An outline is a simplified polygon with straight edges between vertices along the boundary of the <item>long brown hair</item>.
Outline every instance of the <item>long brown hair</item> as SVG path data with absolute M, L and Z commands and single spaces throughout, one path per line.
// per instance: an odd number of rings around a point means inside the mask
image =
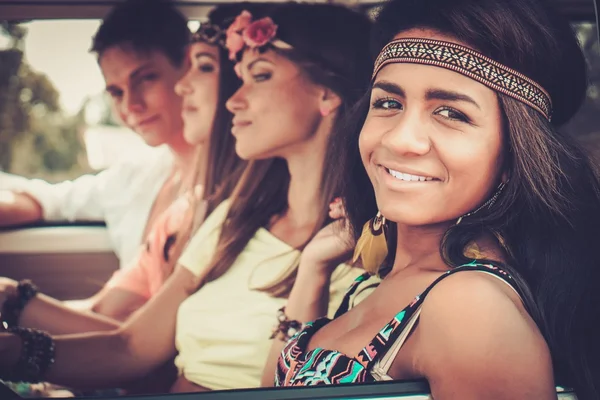
M 367 85 L 371 63 L 363 56 L 368 50 L 370 23 L 367 18 L 342 6 L 314 4 L 286 3 L 263 10 L 263 15 L 253 12 L 255 18 L 270 16 L 278 26 L 277 37 L 294 46 L 291 50 L 275 50 L 297 64 L 311 81 L 330 88 L 343 99 L 333 130 L 337 129 L 340 116 L 356 101 Z M 220 235 L 216 251 L 209 268 L 208 281 L 216 280 L 227 271 L 259 228 L 267 226 L 273 216 L 283 213 L 288 208 L 287 199 L 290 177 L 286 162 L 280 159 L 250 161 L 231 197 L 231 205 Z M 324 168 L 321 180 L 320 202 L 314 206 L 320 210 L 319 220 L 311 237 L 329 221 L 328 204 L 338 194 L 338 179 Z M 294 282 L 298 263 L 294 262 L 280 278 L 260 289 L 276 297 L 287 296 Z M 326 158 L 334 157 L 328 145 Z
M 246 164 L 235 154 L 235 138 L 230 134 L 231 129 L 232 115 L 225 106 L 227 99 L 232 96 L 239 87 L 241 83 L 234 71 L 233 64 L 229 59 L 225 49 L 219 47 L 220 62 L 219 85 L 219 90 L 216 113 L 209 140 L 208 146 L 201 146 L 195 159 L 193 175 L 186 187 L 188 194 L 189 207 L 178 232 L 171 235 L 166 240 L 163 253 L 164 259 L 164 275 L 169 276 L 193 233 L 221 202 L 230 197 L 236 184 L 240 178 Z M 231 5 L 224 5 L 214 8 L 209 15 L 210 23 L 224 28 L 237 13 L 239 8 Z M 201 186 L 203 191 L 200 198 L 194 194 L 196 186 Z M 204 182 L 200 178 L 200 173 L 204 169 Z

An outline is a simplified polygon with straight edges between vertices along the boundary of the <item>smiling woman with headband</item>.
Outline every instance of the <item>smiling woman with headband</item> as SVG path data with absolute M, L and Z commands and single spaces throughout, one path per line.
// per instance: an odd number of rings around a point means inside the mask
M 335 138 L 345 161 L 335 169 L 344 179 L 343 201 L 358 241 L 354 254 L 367 271 L 348 292 L 348 296 L 372 274 L 384 278 L 371 295 L 353 309 L 346 300 L 333 320 L 318 318 L 290 340 L 280 355 L 275 378 L 276 386 L 296 386 L 426 378 L 434 399 L 556 399 L 555 385 L 573 386 L 579 399 L 600 398 L 600 313 L 596 310 L 600 300 L 600 255 L 596 249 L 600 230 L 600 184 L 586 155 L 556 128 L 570 119 L 582 103 L 586 88 L 585 60 L 569 24 L 539 0 L 392 0 L 379 11 L 372 40 L 376 54 L 371 90 L 358 105 L 346 128 Z M 295 286 L 286 306 L 290 317 L 298 319 L 313 292 L 309 283 Z

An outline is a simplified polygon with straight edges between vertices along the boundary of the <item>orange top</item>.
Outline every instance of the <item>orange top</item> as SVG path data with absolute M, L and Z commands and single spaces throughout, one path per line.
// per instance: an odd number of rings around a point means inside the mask
M 173 236 L 179 232 L 190 205 L 189 191 L 176 200 L 161 214 L 157 218 L 148 234 L 146 241 L 140 248 L 136 257 L 128 268 L 116 271 L 106 284 L 107 288 L 120 288 L 134 293 L 148 299 L 158 292 L 170 274 L 166 269 L 172 252 L 174 242 Z M 200 197 L 202 191 L 200 187 L 196 187 L 195 194 Z

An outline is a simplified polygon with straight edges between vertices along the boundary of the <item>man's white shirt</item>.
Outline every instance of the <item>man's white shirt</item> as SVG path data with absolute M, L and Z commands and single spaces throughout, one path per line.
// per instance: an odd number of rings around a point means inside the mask
M 9 189 L 26 193 L 38 200 L 43 210 L 43 218 L 47 221 L 104 221 L 114 250 L 120 261 L 121 268 L 125 267 L 137 254 L 151 209 L 158 194 L 172 170 L 174 156 L 166 145 L 143 152 L 143 156 L 135 157 L 135 161 L 126 161 L 120 162 L 96 174 L 84 175 L 76 179 L 53 184 L 39 179 L 29 179 L 14 175 L 0 172 L 0 189 Z

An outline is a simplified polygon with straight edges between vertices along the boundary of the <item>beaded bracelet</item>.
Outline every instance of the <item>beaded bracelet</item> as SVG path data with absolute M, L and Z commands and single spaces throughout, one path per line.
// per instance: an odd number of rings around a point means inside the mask
M 32 298 L 36 296 L 39 291 L 37 287 L 29 280 L 23 280 L 18 283 L 17 287 L 16 294 L 7 298 L 3 304 L 0 317 L 0 321 L 5 329 L 18 326 L 21 313 L 25 306 Z
M 41 381 L 46 371 L 55 362 L 55 346 L 54 341 L 50 335 L 45 332 L 28 328 L 12 327 L 7 331 L 20 337 L 22 344 L 22 348 L 20 357 L 14 368 L 5 376 L 0 376 L 1 379 L 14 382 L 25 382 L 36 383 Z
M 277 317 L 278 323 L 273 329 L 270 339 L 276 338 L 282 341 L 286 342 L 288 341 L 303 328 L 303 324 L 296 320 L 290 320 L 285 313 L 285 306 L 277 310 Z

